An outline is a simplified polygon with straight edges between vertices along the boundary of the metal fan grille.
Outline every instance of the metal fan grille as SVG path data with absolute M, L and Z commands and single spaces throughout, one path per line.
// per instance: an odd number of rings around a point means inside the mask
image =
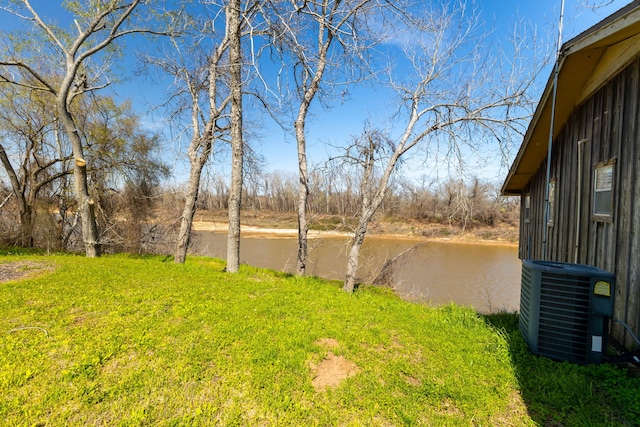
M 590 282 L 590 276 L 576 276 L 558 275 L 551 273 L 542 273 L 540 283 L 540 305 L 538 343 L 538 353 L 547 357 L 581 363 L 587 362 L 588 346 Z

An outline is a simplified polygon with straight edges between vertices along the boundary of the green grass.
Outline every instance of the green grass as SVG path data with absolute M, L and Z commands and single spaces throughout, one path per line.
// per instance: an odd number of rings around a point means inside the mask
M 2 425 L 158 425 L 162 426 L 223 425 L 352 425 L 515 426 L 538 425 L 639 425 L 639 379 L 611 365 L 580 366 L 550 361 L 530 355 L 516 330 L 516 315 L 480 316 L 470 309 L 451 305 L 435 309 L 405 302 L 383 289 L 363 287 L 351 296 L 341 291 L 339 283 L 312 278 L 300 278 L 244 266 L 238 274 L 223 273 L 224 263 L 214 259 L 191 257 L 185 265 L 175 265 L 171 259 L 156 257 L 106 256 L 96 260 L 70 255 L 0 254 L 0 263 L 19 261 L 46 264 L 50 269 L 28 268 L 34 275 L 22 280 L 0 283 L 0 420 Z M 358 365 L 357 374 L 328 389 L 313 389 L 313 369 L 330 351 Z M 333 339 L 337 345 L 330 347 L 322 339 Z

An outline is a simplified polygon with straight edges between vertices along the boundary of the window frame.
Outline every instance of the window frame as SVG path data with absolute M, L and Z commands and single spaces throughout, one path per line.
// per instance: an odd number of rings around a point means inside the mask
M 615 181 L 616 163 L 616 158 L 610 160 L 598 163 L 593 166 L 593 185 L 591 191 L 592 198 L 591 209 L 591 214 L 592 220 L 600 222 L 612 222 L 614 214 Z M 610 169 L 610 177 L 608 185 L 608 188 L 598 188 L 599 182 L 599 171 L 604 170 L 605 169 Z M 600 199 L 599 194 L 609 193 L 608 210 L 606 211 L 595 211 L 601 207 L 601 205 L 597 199 Z

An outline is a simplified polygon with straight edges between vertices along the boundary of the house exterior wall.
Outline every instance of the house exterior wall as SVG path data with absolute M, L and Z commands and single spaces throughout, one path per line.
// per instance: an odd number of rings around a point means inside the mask
M 521 258 L 536 259 L 587 264 L 616 273 L 615 317 L 627 323 L 638 336 L 640 332 L 640 127 L 640 59 L 636 58 L 579 106 L 575 110 L 556 138 L 552 149 L 550 177 L 555 188 L 549 225 L 544 223 L 545 203 L 546 161 L 541 165 L 521 196 L 520 241 L 519 254 Z M 594 172 L 596 167 L 612 163 L 611 215 L 607 216 L 594 216 Z M 620 325 L 614 324 L 613 335 L 630 347 L 634 342 Z M 546 246 L 543 241 L 545 226 L 547 230 Z M 534 141 L 546 145 L 548 141 Z

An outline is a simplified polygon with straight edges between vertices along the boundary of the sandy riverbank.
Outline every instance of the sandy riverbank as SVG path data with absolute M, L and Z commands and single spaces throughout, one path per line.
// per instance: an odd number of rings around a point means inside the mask
M 479 243 L 509 245 L 517 245 L 517 240 L 513 240 L 515 235 L 517 239 L 517 231 L 510 227 L 485 228 L 465 231 L 444 227 L 440 225 L 425 225 L 418 229 L 414 227 L 403 227 L 395 224 L 391 227 L 385 224 L 373 223 L 368 234 L 370 237 L 382 238 L 430 241 L 443 241 L 459 243 Z M 297 236 L 297 228 L 279 228 L 249 224 L 241 224 L 242 235 L 253 237 L 275 237 L 292 238 Z M 193 222 L 193 230 L 198 231 L 224 233 L 228 232 L 228 223 L 224 221 L 214 221 L 199 220 Z M 308 238 L 333 237 L 348 237 L 352 235 L 349 231 L 335 230 L 309 230 Z
M 289 228 L 274 228 L 254 226 L 242 224 L 241 227 L 241 232 L 244 234 L 253 236 L 260 235 L 290 237 L 297 237 L 297 230 Z M 199 221 L 194 221 L 193 227 L 194 231 L 228 232 L 228 223 L 221 222 Z M 308 234 L 309 238 L 326 237 L 330 237 L 349 236 L 349 233 L 337 231 L 328 231 L 310 230 Z

